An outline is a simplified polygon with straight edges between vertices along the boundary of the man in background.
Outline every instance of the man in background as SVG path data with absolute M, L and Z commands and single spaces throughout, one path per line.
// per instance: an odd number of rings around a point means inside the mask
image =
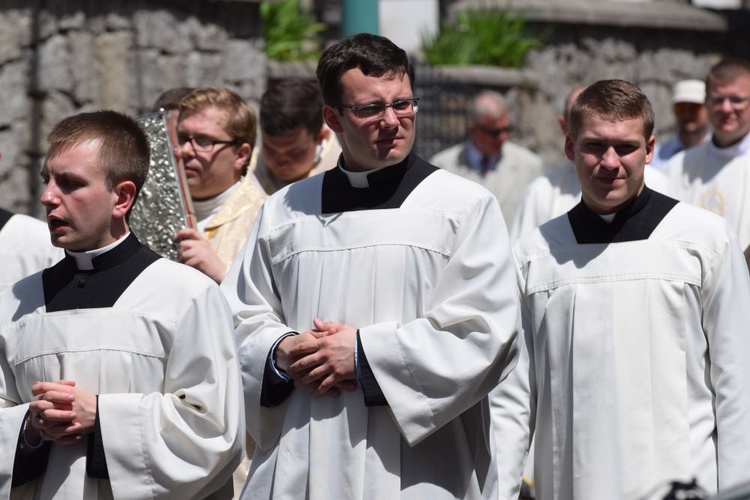
M 507 228 L 511 225 L 524 188 L 530 181 L 543 173 L 542 159 L 530 151 L 508 140 L 512 129 L 505 100 L 498 92 L 484 90 L 472 100 L 467 110 L 467 140 L 438 153 L 431 158 L 430 163 L 481 184 L 491 191 L 499 201 Z
M 705 105 L 706 90 L 704 81 L 692 79 L 677 82 L 674 87 L 672 99 L 674 116 L 677 129 L 677 134 L 666 142 L 661 143 L 657 142 L 651 165 L 660 170 L 666 170 L 667 163 L 673 156 L 681 151 L 705 142 L 709 138 L 708 127 L 708 115 Z
M 322 113 L 323 101 L 316 80 L 288 79 L 273 83 L 262 96 L 260 106 L 261 148 L 252 158 L 258 162 L 251 162 L 251 169 L 269 196 L 286 185 L 335 167 L 341 152 L 341 148 L 335 135 L 324 123 Z
M 197 227 L 181 229 L 174 237 L 179 243 L 179 261 L 201 271 L 218 283 L 222 281 L 230 264 L 247 238 L 258 211 L 267 196 L 254 175 L 246 175 L 257 133 L 255 114 L 245 101 L 233 91 L 225 88 L 199 88 L 180 100 L 177 137 L 197 221 Z
M 738 236 L 743 249 L 750 247 L 750 63 L 746 59 L 723 59 L 709 70 L 706 80 L 706 104 L 709 122 L 712 128 L 711 140 L 678 154 L 669 161 L 667 173 L 674 188 L 676 197 L 714 212 L 725 218 Z

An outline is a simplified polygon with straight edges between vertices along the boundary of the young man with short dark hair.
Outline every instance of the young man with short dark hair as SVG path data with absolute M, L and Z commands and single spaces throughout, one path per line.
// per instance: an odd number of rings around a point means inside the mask
M 143 184 L 149 167 L 149 140 L 133 119 L 110 110 L 75 115 L 57 124 L 49 135 L 50 148 L 41 171 L 45 186 L 41 196 L 53 245 L 65 249 L 66 257 L 56 265 L 25 278 L 0 294 L 0 444 L 0 497 L 91 499 L 108 498 L 232 498 L 231 475 L 243 452 L 240 384 L 229 309 L 217 285 L 199 272 L 160 257 L 142 245 L 128 227 L 128 215 Z
M 258 444 L 244 498 L 375 499 L 495 499 L 497 494 L 496 466 L 489 426 L 487 394 L 515 364 L 518 304 L 507 238 L 496 199 L 481 186 L 439 169 L 413 154 L 418 98 L 413 95 L 414 72 L 405 52 L 383 37 L 361 33 L 339 41 L 324 52 L 316 70 L 324 98 L 323 117 L 340 138 L 343 151 L 337 168 L 293 184 L 272 195 L 262 209 L 243 255 L 236 260 L 222 286 L 232 305 L 244 383 L 248 430 Z

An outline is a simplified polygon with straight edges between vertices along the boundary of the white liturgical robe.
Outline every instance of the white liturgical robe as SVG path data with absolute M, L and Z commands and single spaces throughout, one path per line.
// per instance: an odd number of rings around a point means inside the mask
M 701 207 L 718 214 L 725 218 L 738 237 L 741 247 L 746 250 L 750 245 L 750 133 L 743 140 L 732 146 L 724 148 L 718 148 L 710 141 L 679 153 L 670 160 L 667 166 L 667 173 L 674 188 L 674 194 L 678 199 Z
M 239 371 L 232 336 L 233 328 L 230 312 L 218 286 L 198 271 L 159 257 L 140 245 L 132 234 L 114 249 L 94 259 L 94 271 L 79 271 L 70 255 L 54 267 L 21 280 L 0 294 L 0 497 L 46 499 L 143 499 L 147 498 L 196 499 L 223 492 L 215 498 L 231 498 L 231 475 L 241 458 L 244 438 Z M 10 489 L 16 449 L 35 381 L 54 381 L 71 379 L 80 387 L 98 395 L 97 430 L 74 445 L 49 444 L 48 464 L 40 477 Z M 109 480 L 89 477 L 93 451 L 87 448 L 94 437 L 101 438 Z
M 519 460 L 528 446 L 529 426 L 535 429 L 534 470 L 537 499 L 640 499 L 669 482 L 697 479 L 697 484 L 712 494 L 750 480 L 750 337 L 750 277 L 737 241 L 725 220 L 703 210 L 644 189 L 628 214 L 609 225 L 581 204 L 520 239 L 514 248 L 521 297 L 525 344 L 517 369 L 501 385 L 502 393 L 493 409 L 496 437 L 507 445 L 500 449 L 499 464 L 512 477 L 520 478 Z
M 49 231 L 46 225 L 42 221 L 23 214 L 12 214 L 0 209 L 0 290 L 11 285 L 22 278 L 52 265 L 64 256 L 64 252 L 51 244 Z
M 400 164 L 359 176 L 359 189 L 341 167 L 290 186 L 268 198 L 242 256 L 234 263 L 221 287 L 229 296 L 235 318 L 249 432 L 258 444 L 243 498 L 374 499 L 496 498 L 497 487 L 487 394 L 516 362 L 517 293 L 507 237 L 498 203 L 486 189 L 411 156 Z M 360 367 L 364 355 L 387 404 L 366 406 L 361 386 L 338 397 L 312 397 L 307 389 L 297 388 L 278 406 L 262 406 L 263 382 L 270 350 L 282 335 L 311 329 L 315 317 L 359 327 Z

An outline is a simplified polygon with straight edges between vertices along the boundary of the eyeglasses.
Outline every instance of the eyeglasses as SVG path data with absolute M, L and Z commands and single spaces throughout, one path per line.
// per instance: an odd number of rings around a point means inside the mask
M 482 124 L 474 122 L 474 125 L 480 130 L 486 134 L 495 138 L 496 138 L 503 134 L 509 134 L 513 132 L 513 127 L 509 126 L 498 128 L 494 128 L 488 127 Z
M 390 103 L 384 103 L 360 105 L 350 105 L 340 104 L 335 107 L 350 109 L 357 118 L 364 119 L 379 119 L 384 116 L 387 108 L 391 107 L 397 117 L 406 117 L 417 113 L 418 109 L 418 104 L 419 98 L 414 98 L 398 100 Z
M 205 152 L 212 151 L 215 145 L 219 144 L 226 145 L 230 145 L 234 146 L 241 143 L 237 140 L 216 140 L 203 136 L 195 137 L 182 135 L 178 135 L 177 140 L 180 147 L 183 147 L 188 141 L 196 152 Z
M 718 107 L 724 104 L 725 100 L 729 100 L 730 103 L 733 109 L 739 110 L 745 107 L 750 100 L 750 97 L 724 96 L 713 96 L 708 98 L 708 104 L 712 107 Z

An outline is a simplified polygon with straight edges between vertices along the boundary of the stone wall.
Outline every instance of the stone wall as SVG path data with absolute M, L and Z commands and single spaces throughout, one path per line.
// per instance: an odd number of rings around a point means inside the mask
M 146 112 L 162 90 L 177 86 L 225 85 L 236 90 L 255 106 L 269 79 L 296 74 L 313 75 L 314 63 L 291 68 L 267 63 L 262 54 L 258 0 L 109 0 L 101 3 L 90 0 L 4 0 L 0 5 L 0 106 L 0 207 L 40 215 L 38 170 L 47 146 L 45 138 L 52 125 L 67 116 L 81 111 L 110 108 L 136 115 Z M 562 160 L 562 139 L 556 119 L 567 93 L 574 86 L 604 78 L 623 78 L 641 85 L 656 107 L 658 137 L 666 137 L 674 129 L 669 97 L 673 83 L 684 78 L 703 77 L 709 67 L 723 55 L 750 56 L 750 39 L 745 35 L 750 13 L 700 10 L 669 0 L 653 2 L 603 2 L 527 0 L 524 12 L 529 16 L 531 29 L 549 34 L 543 47 L 530 53 L 524 70 L 512 71 L 489 68 L 431 68 L 420 64 L 417 68 L 417 95 L 421 95 L 417 152 L 425 157 L 462 139 L 465 128 L 464 111 L 467 102 L 478 89 L 490 87 L 507 96 L 516 130 L 512 139 L 542 154 L 550 168 Z M 455 2 L 455 8 L 467 8 L 473 1 Z M 328 31 L 335 33 L 335 19 Z
M 156 97 L 165 89 L 177 86 L 223 85 L 234 89 L 255 105 L 265 87 L 266 69 L 259 33 L 258 2 L 211 2 L 192 0 L 110 0 L 103 2 L 80 0 L 4 0 L 0 6 L 0 151 L 3 155 L 0 165 L 0 206 L 16 211 L 37 214 L 42 212 L 38 202 L 40 162 L 47 148 L 46 137 L 51 127 L 61 119 L 77 112 L 108 108 L 136 115 L 149 110 Z
M 616 78 L 631 81 L 641 86 L 655 107 L 657 140 L 669 137 L 674 131 L 674 121 L 670 99 L 672 86 L 677 81 L 688 78 L 703 79 L 708 69 L 724 55 L 750 57 L 750 39 L 745 35 L 750 22 L 750 13 L 743 11 L 708 11 L 669 1 L 631 3 L 574 1 L 558 2 L 551 0 L 514 0 L 529 21 L 528 28 L 537 33 L 546 33 L 544 46 L 531 52 L 522 71 L 500 71 L 489 68 L 451 68 L 445 78 L 461 84 L 469 91 L 487 88 L 498 90 L 507 97 L 515 128 L 512 139 L 542 154 L 549 169 L 562 161 L 564 140 L 555 117 L 562 111 L 567 93 L 574 87 L 601 79 Z M 461 9 L 506 3 L 506 0 L 466 0 L 454 4 L 452 14 Z M 465 122 L 459 115 L 470 96 L 456 100 L 454 122 L 463 127 Z M 429 103 L 420 103 L 421 120 L 429 121 Z M 442 138 L 429 137 L 430 146 L 444 142 Z M 443 106 L 438 106 L 443 116 L 446 112 Z M 453 129 L 454 139 L 461 130 Z M 427 134 L 433 133 L 434 127 L 430 126 Z M 424 146 L 426 138 L 421 136 L 420 141 Z

